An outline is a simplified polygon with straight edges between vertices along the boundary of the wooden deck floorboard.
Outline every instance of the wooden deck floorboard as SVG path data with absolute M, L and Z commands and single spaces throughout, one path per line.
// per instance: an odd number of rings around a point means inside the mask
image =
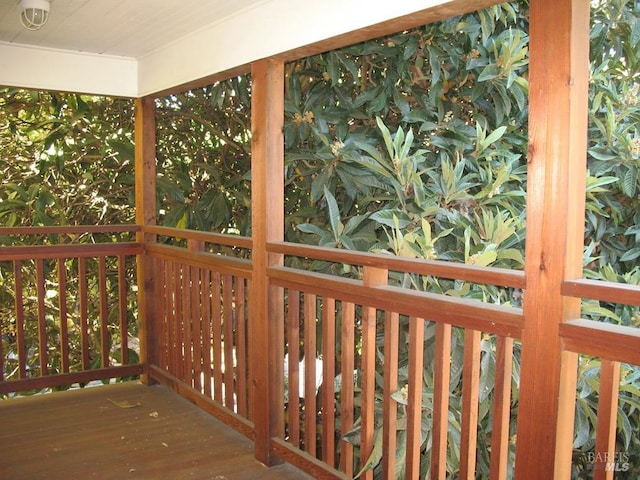
M 193 479 L 228 480 L 258 479 L 307 480 L 311 478 L 288 464 L 267 468 L 254 459 L 251 441 L 163 386 L 148 387 L 132 382 L 16 399 L 0 401 L 0 478 L 9 480 L 62 479 L 119 479 L 172 480 Z

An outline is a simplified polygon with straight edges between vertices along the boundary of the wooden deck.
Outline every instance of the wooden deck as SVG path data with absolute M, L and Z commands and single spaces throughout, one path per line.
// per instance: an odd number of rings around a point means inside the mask
M 264 480 L 277 479 L 294 480 L 311 478 L 288 464 L 267 468 L 254 459 L 252 442 L 164 386 L 147 387 L 135 382 L 131 382 L 17 399 L 0 401 L 0 478 L 9 480 L 56 479 L 168 479 L 173 480 L 196 479 L 226 480 L 259 478 Z

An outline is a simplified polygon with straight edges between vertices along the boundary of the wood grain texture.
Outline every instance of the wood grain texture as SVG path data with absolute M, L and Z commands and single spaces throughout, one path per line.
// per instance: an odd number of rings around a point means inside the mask
M 125 383 L 0 402 L 0 450 L 2 454 L 0 465 L 0 478 L 65 480 L 71 478 L 99 478 L 103 480 L 130 478 L 169 480 L 194 478 L 205 479 L 248 480 L 290 480 L 311 478 L 289 465 L 282 465 L 269 469 L 255 460 L 251 441 L 180 396 L 159 385 L 149 387 L 134 383 Z
M 595 452 L 596 458 L 594 465 L 594 480 L 613 480 L 617 460 L 616 455 L 616 440 L 619 396 L 620 378 L 620 363 L 603 360 L 600 367 L 600 386 L 597 415 L 596 438 Z
M 494 398 L 492 422 L 490 480 L 507 480 L 508 471 L 509 441 L 511 409 L 511 391 L 513 364 L 513 339 L 501 336 L 496 339 L 496 360 Z
M 558 327 L 565 321 L 580 316 L 580 299 L 563 297 L 561 287 L 564 280 L 582 277 L 584 231 L 589 66 L 589 3 L 582 0 L 558 0 L 551 9 L 546 1 L 530 1 L 529 138 L 527 181 L 527 205 L 525 263 L 527 286 L 524 304 L 525 319 L 522 340 L 521 372 L 515 472 L 515 479 L 553 478 L 556 460 L 571 456 L 571 451 L 556 452 L 556 430 L 569 420 L 573 412 L 558 415 L 562 348 Z
M 157 173 L 156 158 L 156 114 L 154 98 L 136 98 L 135 105 L 135 192 L 136 224 L 142 229 L 137 234 L 137 240 L 140 245 L 151 244 L 156 241 L 156 235 L 144 233 L 143 227 L 156 224 L 156 177 Z M 140 343 L 140 357 L 147 370 L 142 377 L 143 383 L 149 380 L 148 371 L 149 365 L 159 365 L 159 335 L 157 327 L 153 320 L 157 317 L 154 295 L 155 289 L 152 262 L 146 255 L 140 255 L 137 260 L 138 306 L 139 337 Z
M 251 175 L 252 247 L 253 275 L 249 301 L 250 322 L 248 328 L 251 355 L 249 368 L 251 373 L 250 388 L 256 432 L 256 458 L 268 465 L 278 461 L 271 448 L 271 437 L 282 437 L 284 433 L 283 382 L 282 356 L 278 353 L 283 349 L 284 313 L 283 292 L 270 284 L 266 271 L 269 266 L 283 264 L 282 255 L 268 255 L 265 244 L 269 241 L 282 241 L 284 234 L 284 140 L 283 136 L 284 116 L 284 63 L 277 60 L 261 60 L 252 65 L 251 133 Z

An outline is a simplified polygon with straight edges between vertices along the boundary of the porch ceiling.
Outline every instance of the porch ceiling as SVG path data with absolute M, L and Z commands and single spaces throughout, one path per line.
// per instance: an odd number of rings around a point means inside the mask
M 386 21 L 442 5 L 451 6 L 452 15 L 458 9 L 467 9 L 493 3 L 489 0 L 406 0 L 402 2 L 391 2 L 387 0 L 326 0 L 322 2 L 301 2 L 297 0 L 58 0 L 52 0 L 49 22 L 40 30 L 35 32 L 24 30 L 19 23 L 17 9 L 18 0 L 2 0 L 0 8 L 0 85 L 84 92 L 135 97 L 151 94 L 250 63 L 255 60 L 288 51 Z
M 124 57 L 141 58 L 159 47 L 213 23 L 264 1 L 260 0 L 134 0 L 52 0 L 49 22 L 41 30 L 33 32 L 23 28 L 18 21 L 17 0 L 4 0 L 0 5 L 0 41 L 25 45 Z

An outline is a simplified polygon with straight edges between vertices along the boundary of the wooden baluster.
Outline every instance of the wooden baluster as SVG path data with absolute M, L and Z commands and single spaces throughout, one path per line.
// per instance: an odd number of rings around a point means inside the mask
M 408 376 L 407 437 L 406 476 L 407 480 L 418 480 L 420 476 L 421 427 L 422 421 L 422 390 L 424 367 L 424 336 L 425 322 L 423 318 L 409 317 L 409 355 Z
M 46 293 L 45 290 L 44 265 L 44 260 L 39 258 L 36 262 L 36 281 L 38 313 L 38 334 L 39 356 L 40 375 L 44 376 L 48 375 L 48 352 L 47 329 L 46 321 L 45 298 Z
M 109 357 L 110 351 L 108 326 L 108 305 L 107 282 L 107 276 L 106 257 L 100 256 L 98 261 L 99 267 L 98 275 L 99 275 L 98 281 L 100 309 L 99 314 L 100 324 L 101 366 L 104 368 L 110 365 Z
M 121 361 L 122 365 L 129 365 L 128 326 L 127 297 L 128 292 L 126 274 L 126 257 L 123 255 L 118 255 L 118 265 L 117 269 L 118 273 L 118 310 L 119 326 L 121 341 Z M 160 277 L 156 276 L 156 282 L 159 282 Z M 162 296 L 158 296 L 156 299 L 162 298 Z
M 202 320 L 203 316 L 201 298 L 201 293 L 203 286 L 200 281 L 201 277 L 201 269 L 195 266 L 191 268 L 191 284 L 190 299 L 192 319 L 192 333 L 193 371 L 193 388 L 202 393 L 203 388 L 202 375 Z
M 561 354 L 560 388 L 557 414 L 558 422 L 558 427 L 556 433 L 556 444 L 554 474 L 554 478 L 570 478 L 573 464 L 573 455 L 574 431 L 576 404 L 577 378 L 578 370 L 578 360 L 579 354 L 564 350 Z
M 618 402 L 620 379 L 620 363 L 602 359 L 600 370 L 600 386 L 597 416 L 596 437 L 594 472 L 593 480 L 613 480 L 616 467 L 623 466 L 618 463 L 624 460 L 618 457 L 615 449 L 616 441 Z
M 446 472 L 448 420 L 451 358 L 451 325 L 437 322 L 436 329 L 436 334 L 434 384 L 433 414 L 431 464 L 431 479 L 436 480 L 446 480 Z
M 19 378 L 23 379 L 27 377 L 26 368 L 27 364 L 26 351 L 26 343 L 24 325 L 25 320 L 24 309 L 23 286 L 22 262 L 17 259 L 14 263 L 15 300 L 16 322 L 16 338 L 18 357 Z
M 311 455 L 316 457 L 316 414 L 317 410 L 316 393 L 316 369 L 317 347 L 316 340 L 317 304 L 317 297 L 312 294 L 305 293 L 304 298 L 304 378 L 305 422 L 305 451 Z
M 398 368 L 399 346 L 399 317 L 398 313 L 392 312 L 385 312 L 384 337 L 384 375 L 383 432 L 383 457 L 382 457 L 384 476 L 390 479 L 395 477 L 396 473 L 397 428 L 397 402 L 390 396 L 398 390 Z
M 245 279 L 241 277 L 234 277 L 236 288 L 236 299 L 235 303 L 236 321 L 236 349 L 237 367 L 236 371 L 237 383 L 236 391 L 237 399 L 237 413 L 247 418 L 248 411 L 247 396 L 248 392 L 247 367 L 247 347 L 246 324 L 247 319 L 246 310 L 246 298 Z
M 163 259 L 155 259 L 155 278 L 160 280 L 154 282 L 155 298 L 162 302 L 162 308 L 157 308 L 158 317 L 156 323 L 160 351 L 157 357 L 160 366 L 164 371 L 169 371 L 171 343 L 169 317 L 170 300 L 172 295 L 170 284 L 167 262 Z
M 299 386 L 300 378 L 299 364 L 300 360 L 300 291 L 288 289 L 287 327 L 288 363 L 287 367 L 288 373 L 288 405 L 287 410 L 289 441 L 296 447 L 300 448 L 300 390 Z
M 204 389 L 203 394 L 212 399 L 212 380 L 213 376 L 212 365 L 212 345 L 211 298 L 210 298 L 212 289 L 211 272 L 206 269 L 202 269 L 201 274 L 201 282 L 202 286 L 201 293 L 201 302 L 203 315 L 202 324 L 202 340 L 203 362 Z
M 509 451 L 511 406 L 511 382 L 513 363 L 513 339 L 505 336 L 498 336 L 496 342 L 496 366 L 493 409 L 492 422 L 490 480 L 507 480 Z
M 336 345 L 336 323 L 335 300 L 332 298 L 324 298 L 322 310 L 322 354 L 323 370 L 322 393 L 322 457 L 323 461 L 333 467 L 335 467 L 335 393 L 334 389 L 335 367 Z
M 80 324 L 82 369 L 83 370 L 89 370 L 90 366 L 90 346 L 88 326 L 88 296 L 87 263 L 87 259 L 83 257 L 78 259 L 79 270 L 78 275 L 80 303 Z
M 223 405 L 223 375 L 222 367 L 223 363 L 222 340 L 222 312 L 221 307 L 222 303 L 221 290 L 222 282 L 220 273 L 214 271 L 212 282 L 212 311 L 213 333 L 213 357 L 214 399 Z
M 62 373 L 69 373 L 69 346 L 68 323 L 67 289 L 67 276 L 65 258 L 58 259 L 58 274 L 59 296 L 60 328 L 60 343 L 61 367 Z
M 341 433 L 343 437 L 354 428 L 354 403 L 355 381 L 354 377 L 355 361 L 355 304 L 348 302 L 342 302 L 341 331 L 341 353 L 342 357 L 341 368 L 342 380 L 341 403 Z M 354 449 L 351 443 L 343 440 L 341 443 L 341 470 L 351 479 L 354 475 Z
M 188 340 L 185 346 L 185 351 L 189 354 L 185 356 L 187 373 L 190 385 L 199 392 L 202 392 L 202 336 L 201 327 L 202 309 L 200 300 L 201 296 L 200 294 L 202 287 L 200 283 L 200 268 L 194 265 L 189 267 L 189 273 L 187 281 L 188 289 L 186 293 L 188 307 L 187 320 L 187 326 Z M 189 238 L 187 241 L 187 251 L 194 253 L 201 253 L 204 249 L 204 241 Z
M 234 384 L 235 380 L 234 375 L 234 322 L 233 318 L 234 314 L 233 309 L 233 277 L 227 274 L 223 276 L 223 318 L 224 340 L 224 372 L 225 398 L 224 405 L 230 409 L 234 410 Z
M 463 373 L 462 414 L 461 449 L 460 470 L 460 479 L 475 480 L 477 441 L 479 395 L 481 331 L 466 329 L 465 334 Z
M 169 328 L 169 340 L 170 344 L 169 359 L 169 373 L 178 376 L 179 372 L 178 366 L 179 360 L 179 341 L 178 320 L 179 298 L 179 268 L 175 261 L 169 261 L 167 264 L 167 269 L 169 293 L 169 301 L 167 315 L 167 320 Z
M 174 324 L 175 332 L 174 340 L 175 344 L 173 363 L 175 374 L 179 379 L 184 380 L 184 350 L 184 320 L 183 283 L 184 269 L 182 264 L 174 262 L 174 272 L 175 278 L 174 282 L 175 296 Z
M 180 378 L 190 386 L 193 386 L 193 355 L 192 350 L 193 346 L 192 327 L 191 290 L 192 290 L 191 279 L 191 273 L 192 267 L 186 264 L 182 265 L 182 306 L 181 310 L 182 328 L 182 345 L 181 349 L 182 353 L 182 375 Z

